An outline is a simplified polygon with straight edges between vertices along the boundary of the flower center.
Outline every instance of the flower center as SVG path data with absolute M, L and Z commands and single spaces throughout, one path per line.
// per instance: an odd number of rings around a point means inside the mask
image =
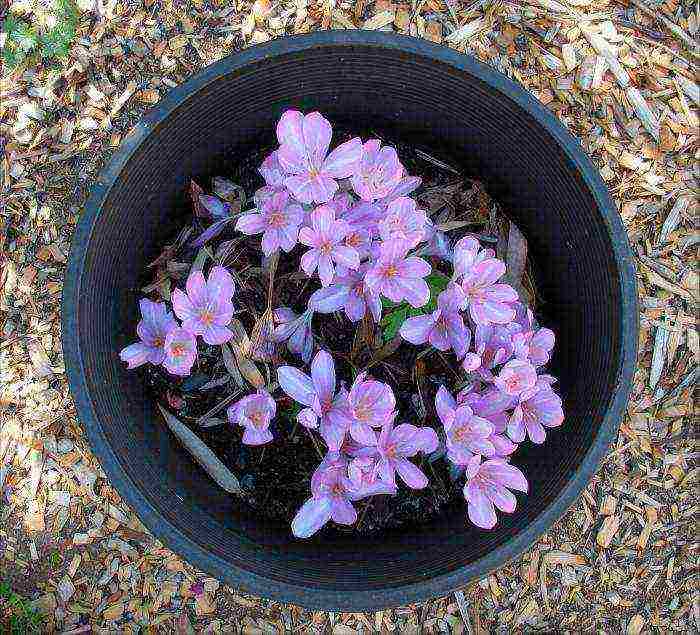
M 186 349 L 184 345 L 180 344 L 174 344 L 171 348 L 171 353 L 173 357 L 178 358 L 182 357 L 186 355 Z
M 362 296 L 364 292 L 364 285 L 362 281 L 359 281 L 353 288 L 353 292 L 358 296 Z
M 519 383 L 518 378 L 516 377 L 510 377 L 512 378 L 508 378 L 505 382 L 506 387 L 511 391 L 517 390 Z
M 249 418 L 253 423 L 256 428 L 262 428 L 264 423 L 263 419 L 263 415 L 260 411 L 256 411 L 249 415 Z
M 333 405 L 332 400 L 328 399 L 327 399 L 321 402 L 321 416 L 325 415 L 331 410 Z
M 362 242 L 358 233 L 353 233 L 346 237 L 345 241 L 347 246 L 358 248 Z
M 356 419 L 362 421 L 367 421 L 370 417 L 370 413 L 369 408 L 361 404 L 353 409 L 353 413 Z
M 163 346 L 164 344 L 164 339 L 161 337 L 156 337 L 153 342 L 153 346 L 158 348 Z
M 330 242 L 324 242 L 319 248 L 321 254 L 326 255 L 330 255 L 330 254 L 332 250 L 332 246 Z
M 468 432 L 467 428 L 464 426 L 456 428 L 453 432 L 453 436 L 455 441 L 460 442 L 458 443 L 464 442 L 467 436 Z
M 335 496 L 339 496 L 343 495 L 344 492 L 342 487 L 339 483 L 335 483 L 331 488 L 331 493 Z
M 211 311 L 207 310 L 203 310 L 200 315 L 200 319 L 203 324 L 207 326 L 211 326 L 212 322 L 213 324 L 214 317 Z
M 285 215 L 281 212 L 273 212 L 269 217 L 269 226 L 275 228 L 279 228 L 285 225 Z
M 398 270 L 396 266 L 392 264 L 388 265 L 385 269 L 385 276 L 388 277 L 393 277 L 397 275 L 398 274 Z
M 392 444 L 385 449 L 385 453 L 388 458 L 395 458 L 397 453 L 396 446 Z

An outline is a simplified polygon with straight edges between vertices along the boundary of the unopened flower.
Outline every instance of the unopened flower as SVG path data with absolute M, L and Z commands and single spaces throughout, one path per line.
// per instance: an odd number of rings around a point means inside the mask
M 312 497 L 306 501 L 297 513 L 291 524 L 293 534 L 299 538 L 308 538 L 319 530 L 331 519 L 338 524 L 351 525 L 357 520 L 357 514 L 351 502 L 354 498 L 350 491 L 351 484 L 347 475 L 347 460 L 338 453 L 330 452 L 315 471 L 311 479 L 311 487 Z
M 385 216 L 379 224 L 379 232 L 382 240 L 403 240 L 407 249 L 411 249 L 424 239 L 427 218 L 425 210 L 419 209 L 413 199 L 406 197 L 399 197 L 388 205 Z
M 343 391 L 336 393 L 336 382 L 334 362 L 330 354 L 321 350 L 315 355 L 311 365 L 311 377 L 291 366 L 283 366 L 278 369 L 278 380 L 283 391 L 299 403 L 307 407 L 299 414 L 299 422 L 308 427 L 317 428 L 330 450 L 338 450 L 343 442 L 350 420 L 347 398 Z
M 303 227 L 299 233 L 299 241 L 311 248 L 301 257 L 301 267 L 310 277 L 318 267 L 319 277 L 324 287 L 330 285 L 335 274 L 335 264 L 342 265 L 350 269 L 357 269 L 361 263 L 357 250 L 344 244 L 344 239 L 351 229 L 345 220 L 335 220 L 335 213 L 330 206 L 321 206 L 315 210 L 312 216 L 312 227 Z
M 176 288 L 172 293 L 172 301 L 174 312 L 182 321 L 182 327 L 196 335 L 201 335 L 206 343 L 213 345 L 222 344 L 231 339 L 232 333 L 226 326 L 230 323 L 233 315 L 233 308 L 232 299 L 234 292 L 234 283 L 232 277 L 224 267 L 214 266 L 211 270 L 207 281 L 200 270 L 191 272 L 186 283 L 186 293 Z
M 332 133 L 331 125 L 320 113 L 316 112 L 305 115 L 297 111 L 290 110 L 283 114 L 277 126 L 277 135 L 280 145 L 277 155 L 280 166 L 288 176 L 283 180 L 286 186 L 298 201 L 305 203 L 324 203 L 330 200 L 338 189 L 336 180 L 348 177 L 353 174 L 362 155 L 362 143 L 358 137 L 342 144 L 328 154 Z
M 556 427 L 562 425 L 564 418 L 562 400 L 552 389 L 550 384 L 545 380 L 539 380 L 533 389 L 524 393 L 521 397 L 508 422 L 507 429 L 508 436 L 515 442 L 522 442 L 526 435 L 536 444 L 543 443 L 546 435 L 545 428 Z
M 376 451 L 379 457 L 377 472 L 379 479 L 395 486 L 395 472 L 399 475 L 406 485 L 414 489 L 421 489 L 428 485 L 428 480 L 425 474 L 414 464 L 408 460 L 419 452 L 430 453 L 434 451 L 438 445 L 437 433 L 430 427 L 417 427 L 411 424 L 402 424 L 395 427 L 390 420 L 383 425 L 377 442 Z
M 518 359 L 514 359 L 505 364 L 498 374 L 494 379 L 494 383 L 500 390 L 508 395 L 514 396 L 518 396 L 534 387 L 537 381 L 537 374 L 535 368 L 528 362 Z
M 309 307 L 320 313 L 330 313 L 343 309 L 350 320 L 356 322 L 362 319 L 368 308 L 377 324 L 380 320 L 382 308 L 379 294 L 369 289 L 365 283 L 364 276 L 370 264 L 364 262 L 357 271 L 343 270 L 342 274 L 335 277 L 332 286 L 320 288 L 312 294 L 309 300 Z
M 452 258 L 453 250 L 450 244 L 450 240 L 444 232 L 436 228 L 434 224 L 428 219 L 425 226 L 425 231 L 424 240 L 426 243 L 420 251 L 418 255 L 427 256 L 434 256 L 444 260 L 450 261 Z
M 313 310 L 308 310 L 298 317 L 290 308 L 280 307 L 273 312 L 273 316 L 278 325 L 270 336 L 271 341 L 278 343 L 286 343 L 288 350 L 294 354 L 299 355 L 306 363 L 310 360 L 313 352 L 314 340 L 312 332 L 312 326 Z
M 288 253 L 296 245 L 299 232 L 299 227 L 303 220 L 304 214 L 302 207 L 291 201 L 286 190 L 276 193 L 260 202 L 260 211 L 243 214 L 238 220 L 236 226 L 237 230 L 249 235 L 263 232 L 262 249 L 265 255 L 269 256 L 281 248 Z
M 396 485 L 380 480 L 378 476 L 380 458 L 376 452 L 366 453 L 360 451 L 360 455 L 352 459 L 348 465 L 348 475 L 350 483 L 349 489 L 354 497 L 358 500 L 362 498 L 379 494 L 396 494 Z
M 528 492 L 528 485 L 527 480 L 521 471 L 504 460 L 496 458 L 487 460 L 482 463 L 480 456 L 475 456 L 467 467 L 467 481 L 464 487 L 464 495 L 468 504 L 468 517 L 476 526 L 486 529 L 491 529 L 498 523 L 494 507 L 509 514 L 515 511 L 517 500 L 510 490 Z
M 181 376 L 186 376 L 190 374 L 193 365 L 197 357 L 197 343 L 196 336 L 190 331 L 184 328 L 177 327 L 170 330 L 166 336 L 164 345 L 165 355 L 163 365 L 170 374 Z
M 529 331 L 518 333 L 513 336 L 513 347 L 515 356 L 519 358 L 530 362 L 536 367 L 542 366 L 548 363 L 555 343 L 555 334 L 549 329 L 545 328 L 541 328 L 534 331 Z
M 426 304 L 430 297 L 430 290 L 424 279 L 431 271 L 430 265 L 423 259 L 416 257 L 406 257 L 406 248 L 402 241 L 396 240 L 391 240 L 382 243 L 379 256 L 367 273 L 365 279 L 367 286 L 373 291 L 381 294 L 395 302 L 400 302 L 405 299 L 410 305 L 417 308 Z
M 230 422 L 242 426 L 244 430 L 242 442 L 248 445 L 262 445 L 272 440 L 273 436 L 269 429 L 270 422 L 274 418 L 276 411 L 276 402 L 265 389 L 259 388 L 257 393 L 246 396 L 228 408 L 227 414 Z
M 380 427 L 393 420 L 396 415 L 395 409 L 396 401 L 391 387 L 385 383 L 370 379 L 366 379 L 367 373 L 363 372 L 358 375 L 353 384 L 348 395 L 349 412 L 351 416 L 350 433 L 354 440 L 363 445 L 372 445 L 376 443 L 376 437 L 372 427 Z
M 137 325 L 137 331 L 140 341 L 125 347 L 120 353 L 121 360 L 127 363 L 129 370 L 146 363 L 157 365 L 163 361 L 165 354 L 164 346 L 167 334 L 173 329 L 177 327 L 177 323 L 172 313 L 168 311 L 164 303 L 156 303 L 144 298 L 140 300 L 141 319 Z
M 268 155 L 259 168 L 259 172 L 265 181 L 266 185 L 271 186 L 283 186 L 284 184 L 285 174 L 279 162 L 278 156 L 278 152 L 275 151 Z
M 496 282 L 505 274 L 506 268 L 503 262 L 495 258 L 490 258 L 475 264 L 464 276 L 462 282 L 462 288 L 465 293 L 471 318 L 478 324 L 487 325 L 492 323 L 501 324 L 506 324 L 512 321 L 516 315 L 513 305 L 518 299 L 517 292 L 509 285 Z
M 475 414 L 469 406 L 465 405 L 457 406 L 453 397 L 442 385 L 436 395 L 436 410 L 445 430 L 448 459 L 457 465 L 466 465 L 476 453 L 485 456 L 493 456 L 496 452 L 494 446 L 490 439 L 494 432 L 494 427 L 491 422 Z
M 434 347 L 442 351 L 453 349 L 458 358 L 464 357 L 469 347 L 471 335 L 469 330 L 465 325 L 460 310 L 465 297 L 460 287 L 451 282 L 447 289 L 440 293 L 438 297 L 438 308 L 431 315 L 420 315 L 406 319 L 400 329 L 400 335 L 406 340 L 416 345 L 428 342 Z
M 364 143 L 362 147 L 362 156 L 352 177 L 352 184 L 355 191 L 363 200 L 372 201 L 383 198 L 391 194 L 401 180 L 403 173 L 403 169 L 396 152 L 393 148 L 387 146 L 381 147 L 380 140 L 372 139 Z

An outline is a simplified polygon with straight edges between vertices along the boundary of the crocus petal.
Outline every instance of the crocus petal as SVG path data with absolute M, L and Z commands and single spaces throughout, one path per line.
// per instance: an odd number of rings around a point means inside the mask
M 399 332 L 402 338 L 415 345 L 419 345 L 428 341 L 429 336 L 434 326 L 435 321 L 432 315 L 421 315 L 406 319 L 400 328 Z
M 347 428 L 344 426 L 338 426 L 335 421 L 330 420 L 328 417 L 322 417 L 320 421 L 319 431 L 330 451 L 339 451 L 345 438 Z
M 347 499 L 337 496 L 336 496 L 331 499 L 331 508 L 332 520 L 338 524 L 351 525 L 355 523 L 357 519 L 357 515 L 356 511 L 352 505 Z
M 240 216 L 237 220 L 235 228 L 242 233 L 247 235 L 251 235 L 263 232 L 266 228 L 266 224 L 263 216 L 258 213 L 247 213 Z
M 491 529 L 497 524 L 497 519 L 493 503 L 487 497 L 479 485 L 473 482 L 469 482 L 464 489 L 464 495 L 468 502 L 468 516 L 472 523 L 477 526 L 484 529 Z
M 233 337 L 233 333 L 226 326 L 211 325 L 206 328 L 202 334 L 203 339 L 207 344 L 214 345 L 219 345 L 228 341 Z
M 120 352 L 120 359 L 127 363 L 129 369 L 135 368 L 148 362 L 151 348 L 146 346 L 141 342 L 137 342 L 126 347 Z
M 300 261 L 300 265 L 303 270 L 308 276 L 312 276 L 317 267 L 319 258 L 318 259 L 319 252 L 315 249 L 311 249 L 303 254 Z
M 376 445 L 377 441 L 376 433 L 373 430 L 368 424 L 355 420 L 353 420 L 349 429 L 350 434 L 356 442 L 362 445 Z
M 428 480 L 425 474 L 415 465 L 405 458 L 398 458 L 395 462 L 394 467 L 406 485 L 414 489 L 421 489 L 427 486 Z
M 359 268 L 360 262 L 359 254 L 355 248 L 344 245 L 335 245 L 332 252 L 334 260 L 338 263 L 353 270 Z
M 298 402 L 307 406 L 311 406 L 316 395 L 311 378 L 294 367 L 287 366 L 283 366 L 278 369 L 278 379 L 280 386 L 284 392 Z
M 508 513 L 512 513 L 515 511 L 517 502 L 514 494 L 501 485 L 490 484 L 485 487 L 485 494 L 494 504 L 501 511 Z
M 185 294 L 181 289 L 174 289 L 171 294 L 171 299 L 174 311 L 177 317 L 182 320 L 193 319 L 197 317 L 198 313 L 187 294 Z
M 348 299 L 349 293 L 349 288 L 344 285 L 332 285 L 327 287 L 323 287 L 314 292 L 311 296 L 308 302 L 308 306 L 315 311 L 321 313 L 331 313 L 344 307 Z
M 308 538 L 316 532 L 331 519 L 332 513 L 332 506 L 330 497 L 324 497 L 320 498 L 312 498 L 306 501 L 297 513 L 291 524 L 292 531 L 295 536 L 299 538 Z
M 207 288 L 210 295 L 218 299 L 224 298 L 230 300 L 234 294 L 235 288 L 233 279 L 229 272 L 224 267 L 216 265 L 211 270 L 207 282 Z
M 311 368 L 311 374 L 316 395 L 323 401 L 330 400 L 335 392 L 335 387 L 336 383 L 334 362 L 332 356 L 324 350 L 319 350 L 312 361 Z
M 518 468 L 503 461 L 494 459 L 486 462 L 481 468 L 490 479 L 510 489 L 515 489 L 524 492 L 528 492 L 528 483 L 526 477 Z
M 455 276 L 458 277 L 470 271 L 480 247 L 478 240 L 470 235 L 461 239 L 455 244 L 454 248 L 453 265 Z
M 273 436 L 269 429 L 259 430 L 253 427 L 246 427 L 242 437 L 242 441 L 244 444 L 253 446 L 262 445 L 273 440 Z
M 431 270 L 432 270 L 431 265 L 421 258 L 412 256 L 403 260 L 399 268 L 400 274 L 403 277 L 422 278 L 430 274 Z
M 261 245 L 263 252 L 266 256 L 270 256 L 280 249 L 280 235 L 279 230 L 270 228 L 265 231 L 262 240 Z
M 430 291 L 426 282 L 422 279 L 413 279 L 399 278 L 397 275 L 396 283 L 400 290 L 402 296 L 409 304 L 415 308 L 423 307 L 430 300 Z
M 298 413 L 297 418 L 298 422 L 305 427 L 310 429 L 314 429 L 318 428 L 318 419 L 316 413 L 310 408 L 304 408 Z
M 326 255 L 321 255 L 318 259 L 318 271 L 319 277 L 323 286 L 327 286 L 331 284 L 335 275 L 335 270 L 331 258 Z
M 435 405 L 437 413 L 442 423 L 449 425 L 453 422 L 455 416 L 456 402 L 454 398 L 442 384 L 436 394 L 435 401 Z
M 302 125 L 304 144 L 311 163 L 314 167 L 319 167 L 326 156 L 331 141 L 332 133 L 332 128 L 327 119 L 317 112 L 312 112 L 304 117 Z
M 309 184 L 312 200 L 318 203 L 325 203 L 331 200 L 337 191 L 338 189 L 338 185 L 334 179 L 324 173 L 322 173 L 310 179 Z
M 356 137 L 340 145 L 331 152 L 323 163 L 323 171 L 335 178 L 345 178 L 352 175 L 362 155 L 362 143 L 360 139 Z
M 354 293 L 347 293 L 344 305 L 344 309 L 347 316 L 352 322 L 356 322 L 360 320 L 364 317 L 366 310 L 366 304 L 364 298 Z

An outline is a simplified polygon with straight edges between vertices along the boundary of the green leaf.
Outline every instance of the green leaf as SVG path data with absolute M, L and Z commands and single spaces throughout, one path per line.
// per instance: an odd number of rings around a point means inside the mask
M 20 21 L 12 31 L 8 35 L 20 50 L 27 53 L 35 49 L 40 41 L 37 34 L 25 21 Z
M 385 342 L 392 340 L 398 332 L 401 326 L 408 316 L 409 306 L 400 305 L 400 307 L 394 311 L 388 314 L 382 319 L 381 324 L 383 327 L 383 337 Z

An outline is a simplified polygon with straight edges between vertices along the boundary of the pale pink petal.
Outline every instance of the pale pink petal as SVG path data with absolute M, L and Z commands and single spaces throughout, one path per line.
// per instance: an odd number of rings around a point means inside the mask
M 307 428 L 314 429 L 318 428 L 318 419 L 316 413 L 310 408 L 303 408 L 297 416 L 297 420 L 298 420 L 300 424 Z
M 291 526 L 293 534 L 299 538 L 308 538 L 316 532 L 331 519 L 332 514 L 331 505 L 331 499 L 328 497 L 310 499 L 300 508 L 292 522 Z
M 332 520 L 338 524 L 351 525 L 355 523 L 357 519 L 357 515 L 356 511 L 350 502 L 344 498 L 336 496 L 332 498 L 331 506 Z
M 331 200 L 339 188 L 336 181 L 325 173 L 322 173 L 317 176 L 312 178 L 309 183 L 312 201 L 319 203 L 325 203 Z M 310 201 L 302 201 L 305 202 L 312 202 Z
M 225 326 L 212 325 L 207 327 L 202 334 L 202 336 L 205 342 L 211 345 L 219 345 L 228 341 L 233 337 L 233 333 Z
M 339 426 L 336 422 L 332 421 L 327 417 L 322 417 L 320 421 L 319 431 L 330 451 L 338 451 L 342 445 L 347 428 L 344 426 Z
M 497 524 L 497 519 L 493 503 L 489 500 L 479 486 L 471 482 L 465 486 L 464 491 L 465 497 L 468 502 L 468 514 L 469 518 L 474 525 L 484 529 L 491 529 Z
M 451 347 L 451 343 L 444 329 L 436 326 L 436 327 L 432 329 L 429 335 L 429 343 L 435 348 L 442 351 L 448 351 Z
M 188 277 L 186 284 L 186 288 L 187 294 L 195 307 L 200 307 L 208 302 L 208 298 L 207 287 L 204 276 L 201 270 L 194 270 Z
M 313 166 L 319 167 L 326 156 L 331 141 L 332 133 L 332 128 L 329 122 L 319 112 L 312 112 L 304 117 L 302 125 L 305 148 Z
M 515 495 L 503 486 L 489 484 L 484 487 L 486 496 L 490 499 L 499 510 L 508 513 L 512 513 L 515 511 L 517 503 Z
M 319 259 L 319 253 L 317 249 L 311 249 L 303 254 L 301 258 L 300 263 L 302 269 L 308 276 L 312 276 L 317 267 Z
M 500 260 L 494 258 L 485 260 L 474 266 L 470 277 L 472 284 L 479 286 L 493 285 L 506 273 L 506 265 Z
M 293 367 L 287 366 L 283 366 L 278 369 L 278 379 L 280 386 L 284 392 L 298 402 L 307 406 L 311 406 L 316 395 L 313 383 L 310 377 Z
M 323 171 L 331 176 L 335 178 L 345 178 L 351 176 L 355 170 L 362 155 L 362 141 L 358 138 L 354 138 L 340 145 L 331 152 L 323 163 Z
M 362 445 L 376 445 L 377 441 L 376 435 L 372 428 L 367 424 L 353 419 L 349 429 L 350 434 L 356 442 Z
M 261 245 L 263 252 L 266 256 L 270 256 L 280 248 L 280 236 L 278 230 L 270 228 L 264 233 Z
M 399 288 L 402 296 L 414 309 L 426 305 L 430 298 L 430 291 L 426 282 L 422 279 L 412 279 L 400 278 L 396 276 L 395 283 Z
M 183 320 L 190 319 L 194 319 L 197 317 L 198 313 L 187 294 L 185 294 L 181 289 L 174 289 L 171 294 L 171 299 L 174 311 L 177 317 Z
M 315 291 L 308 300 L 308 307 L 320 313 L 330 313 L 339 310 L 345 306 L 350 294 L 348 287 L 344 285 L 331 285 L 333 286 L 323 287 Z
M 331 284 L 335 275 L 335 270 L 330 256 L 326 255 L 321 255 L 318 259 L 318 274 L 323 286 L 327 286 Z
M 366 304 L 364 299 L 360 296 L 354 293 L 348 293 L 346 296 L 346 300 L 344 304 L 344 309 L 347 316 L 352 322 L 356 322 L 360 320 L 364 317 L 366 310 Z
M 224 267 L 216 265 L 212 268 L 209 274 L 207 285 L 210 296 L 220 299 L 224 298 L 229 301 L 234 294 L 235 288 L 233 279 L 229 272 Z
M 496 301 L 506 303 L 515 303 L 518 298 L 517 292 L 508 284 L 494 284 L 493 286 L 489 287 L 486 293 L 487 298 L 491 301 Z
M 246 427 L 243 432 L 242 441 L 244 444 L 253 446 L 266 444 L 273 439 L 273 436 L 269 429 L 259 430 L 253 427 Z
M 528 483 L 526 478 L 522 472 L 517 468 L 501 460 L 494 459 L 486 462 L 481 468 L 489 479 L 506 487 L 524 492 L 528 492 Z
M 335 213 L 332 207 L 327 205 L 321 205 L 312 213 L 313 227 L 317 234 L 325 235 L 329 233 L 331 226 L 335 219 Z
M 536 444 L 541 444 L 545 441 L 546 435 L 545 428 L 539 422 L 535 421 L 527 421 L 526 426 L 529 438 Z
M 360 264 L 360 260 L 358 252 L 355 248 L 343 245 L 334 245 L 332 252 L 333 259 L 338 263 L 353 270 L 359 269 Z
M 311 374 L 315 391 L 321 401 L 330 400 L 334 396 L 336 383 L 335 374 L 335 368 L 332 356 L 324 350 L 319 350 L 316 354 L 311 365 Z
M 129 369 L 135 368 L 148 362 L 150 353 L 152 349 L 146 346 L 141 342 L 137 342 L 128 346 L 121 350 L 120 355 L 121 360 L 127 363 Z
M 266 228 L 266 224 L 263 215 L 256 213 L 246 213 L 238 218 L 235 229 L 246 235 L 251 235 L 263 232 Z
M 403 277 L 418 278 L 422 278 L 430 274 L 431 270 L 432 270 L 431 265 L 421 258 L 411 256 L 405 259 L 398 268 L 399 270 L 399 274 Z
M 475 261 L 480 246 L 478 240 L 473 237 L 468 236 L 459 240 L 454 247 L 453 266 L 455 275 L 460 276 L 470 271 Z
M 436 394 L 435 401 L 435 405 L 438 416 L 443 424 L 451 425 L 455 418 L 456 402 L 454 398 L 442 384 Z
M 405 458 L 400 458 L 395 461 L 395 466 L 396 470 L 406 485 L 414 489 L 421 489 L 427 486 L 428 480 L 425 474 L 416 466 Z

